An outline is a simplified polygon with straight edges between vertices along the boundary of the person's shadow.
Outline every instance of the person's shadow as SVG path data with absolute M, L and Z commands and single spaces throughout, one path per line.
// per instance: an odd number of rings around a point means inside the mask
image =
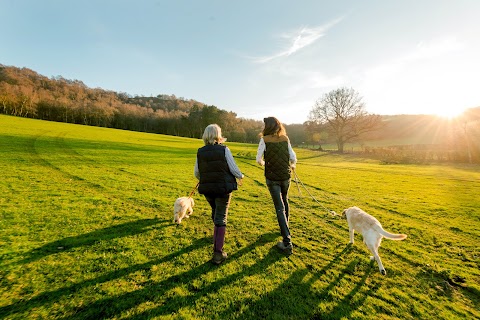
M 183 306 L 190 306 L 192 299 L 197 299 L 201 297 L 205 297 L 216 292 L 242 278 L 252 274 L 258 274 L 263 272 L 267 266 L 284 257 L 284 255 L 278 251 L 276 247 L 272 247 L 267 255 L 263 257 L 256 264 L 201 287 L 195 288 L 193 284 L 195 279 L 201 279 L 203 275 L 212 271 L 213 268 L 228 268 L 228 265 L 233 262 L 255 250 L 256 247 L 265 245 L 273 242 L 278 233 L 262 234 L 256 241 L 236 252 L 233 252 L 221 266 L 213 266 L 209 260 L 199 265 L 179 273 L 170 276 L 160 281 L 151 281 L 144 284 L 143 288 L 113 297 L 108 297 L 96 301 L 90 304 L 83 305 L 74 311 L 74 315 L 63 318 L 61 319 L 80 319 L 107 318 L 116 317 L 126 310 L 128 310 L 148 301 L 157 301 L 163 297 L 166 299 L 160 306 L 149 310 L 131 317 L 128 319 L 147 319 L 176 312 Z M 166 293 L 179 286 L 187 286 L 191 293 L 187 296 L 180 296 L 166 297 Z M 146 266 L 142 265 L 141 269 L 150 268 L 152 265 L 164 262 L 164 258 L 162 261 L 153 261 Z M 136 266 L 131 267 L 138 270 Z M 207 241 L 210 246 L 211 241 Z M 168 259 L 173 260 L 173 257 Z
M 279 252 L 278 248 L 274 244 L 270 249 L 267 254 L 260 259 L 254 264 L 242 269 L 237 272 L 228 275 L 204 286 L 191 291 L 190 295 L 182 296 L 180 295 L 169 298 L 165 303 L 158 307 L 144 312 L 128 318 L 130 320 L 148 319 L 154 317 L 171 315 L 183 307 L 191 306 L 192 302 L 201 299 L 207 299 L 214 296 L 224 288 L 228 287 L 233 284 L 256 275 L 263 275 L 270 265 L 285 257 L 283 253 Z M 250 252 L 255 250 L 255 247 L 263 245 L 267 242 L 271 242 L 278 235 L 274 233 L 262 235 L 257 241 L 235 253 L 223 264 L 227 264 Z M 183 284 L 191 287 L 193 280 L 200 277 L 202 273 L 194 271 L 193 274 L 191 271 L 186 273 L 181 278 L 177 278 L 178 281 L 177 286 Z M 219 319 L 228 319 L 231 314 L 223 314 L 219 315 Z M 211 266 L 207 266 L 207 271 L 211 271 Z
M 379 288 L 374 288 L 357 298 L 356 304 L 351 304 L 351 300 L 356 296 L 365 284 L 366 280 L 373 270 L 372 265 L 365 273 L 360 281 L 329 313 L 324 314 L 314 313 L 318 306 L 319 300 L 331 300 L 330 292 L 341 283 L 346 274 L 351 273 L 359 261 L 355 260 L 349 263 L 336 277 L 331 279 L 328 285 L 320 291 L 313 289 L 315 282 L 325 275 L 333 268 L 337 269 L 342 256 L 348 254 L 354 249 L 348 244 L 341 252 L 337 253 L 329 263 L 319 270 L 310 270 L 310 268 L 299 269 L 295 271 L 283 282 L 274 290 L 264 296 L 260 299 L 246 299 L 240 304 L 236 304 L 220 314 L 219 318 L 226 319 L 232 314 L 239 314 L 238 306 L 241 305 L 243 309 L 240 316 L 236 319 L 325 319 L 323 318 L 333 319 L 339 315 L 348 317 L 355 309 L 359 307 L 372 292 Z
M 212 271 L 212 268 L 219 268 L 207 261 L 177 274 L 173 274 L 160 281 L 149 280 L 143 284 L 144 288 L 112 297 L 106 297 L 97 301 L 77 307 L 72 315 L 66 316 L 62 319 L 97 319 L 114 317 L 129 309 L 147 301 L 156 300 L 170 290 L 178 286 L 186 285 L 191 287 L 193 296 L 200 297 L 210 293 L 214 293 L 223 287 L 247 275 L 263 272 L 265 267 L 284 256 L 273 247 L 269 253 L 253 266 L 203 287 L 196 289 L 192 287 L 193 280 L 201 278 L 205 274 Z M 44 292 L 28 300 L 22 300 L 7 306 L 0 307 L 0 316 L 11 316 L 20 310 L 25 311 L 40 307 L 46 308 L 68 296 L 85 289 L 91 288 L 103 283 L 126 277 L 131 274 L 144 270 L 150 270 L 153 266 L 165 263 L 174 263 L 179 257 L 211 245 L 211 237 L 203 237 L 196 240 L 190 245 L 165 256 L 144 263 L 133 265 L 106 273 L 90 279 L 55 290 Z M 228 268 L 228 264 L 253 251 L 257 247 L 273 242 L 278 233 L 268 233 L 260 236 L 257 240 L 246 247 L 232 253 L 222 265 Z M 148 318 L 153 315 L 158 316 L 177 310 L 179 305 L 188 305 L 192 302 L 184 297 L 178 296 L 166 301 L 161 307 L 149 311 L 145 314 L 139 314 L 139 318 Z

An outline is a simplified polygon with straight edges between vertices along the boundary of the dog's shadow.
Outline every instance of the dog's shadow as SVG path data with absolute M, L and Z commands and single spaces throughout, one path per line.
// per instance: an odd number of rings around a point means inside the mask
M 27 252 L 24 258 L 16 262 L 15 264 L 25 264 L 36 261 L 47 256 L 71 250 L 79 247 L 90 246 L 100 241 L 136 235 L 146 232 L 153 228 L 165 227 L 171 223 L 164 219 L 153 218 L 151 219 L 142 219 L 128 222 L 97 230 L 76 236 L 68 237 L 51 242 Z
M 366 290 L 362 289 L 366 286 L 366 281 L 372 273 L 376 270 L 374 267 L 374 261 L 370 261 L 361 279 L 355 285 L 341 300 L 337 302 L 334 308 L 329 313 L 315 313 L 310 319 L 332 319 L 349 318 L 353 312 L 362 306 L 368 297 L 376 295 L 375 294 L 382 285 L 378 283 L 374 284 Z M 360 264 L 360 258 L 356 258 L 355 260 L 349 263 L 340 275 L 333 282 L 337 285 L 339 284 L 341 279 L 347 274 L 352 273 L 357 273 L 356 267 Z M 328 294 L 330 290 L 324 289 L 325 293 Z

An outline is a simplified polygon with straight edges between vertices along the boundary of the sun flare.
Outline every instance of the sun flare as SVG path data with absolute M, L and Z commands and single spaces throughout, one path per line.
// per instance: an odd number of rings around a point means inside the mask
M 465 110 L 466 109 L 458 108 L 448 108 L 443 109 L 442 107 L 442 109 L 434 111 L 433 114 L 443 118 L 452 119 L 457 117 L 461 115 Z

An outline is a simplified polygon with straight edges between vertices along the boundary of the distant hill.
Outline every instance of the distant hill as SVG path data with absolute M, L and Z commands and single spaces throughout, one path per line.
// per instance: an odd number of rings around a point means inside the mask
M 447 138 L 449 129 L 451 126 L 451 121 L 441 117 L 430 115 L 390 115 L 386 116 L 381 116 L 385 125 L 381 131 L 377 132 L 369 137 L 373 140 L 394 140 L 417 141 L 417 143 L 428 144 L 435 144 L 440 143 Z

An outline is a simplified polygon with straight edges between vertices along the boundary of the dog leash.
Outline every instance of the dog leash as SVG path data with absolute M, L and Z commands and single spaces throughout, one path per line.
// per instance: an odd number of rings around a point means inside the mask
M 191 198 L 192 196 L 195 192 L 199 185 L 199 182 L 198 182 L 191 192 L 188 198 Z
M 300 189 L 296 173 L 293 167 L 292 170 L 293 170 L 295 174 L 294 175 L 294 180 L 296 184 L 298 192 L 299 192 L 300 197 L 304 197 L 303 196 Z
M 323 207 L 328 213 L 333 215 L 334 216 L 338 215 L 335 211 L 331 210 L 329 210 L 320 202 L 313 196 L 300 179 L 297 174 L 295 169 L 292 169 L 294 173 L 295 179 L 296 184 L 297 182 L 297 186 L 298 188 L 298 184 L 297 180 L 298 180 L 307 192 L 312 198 L 312 199 Z

